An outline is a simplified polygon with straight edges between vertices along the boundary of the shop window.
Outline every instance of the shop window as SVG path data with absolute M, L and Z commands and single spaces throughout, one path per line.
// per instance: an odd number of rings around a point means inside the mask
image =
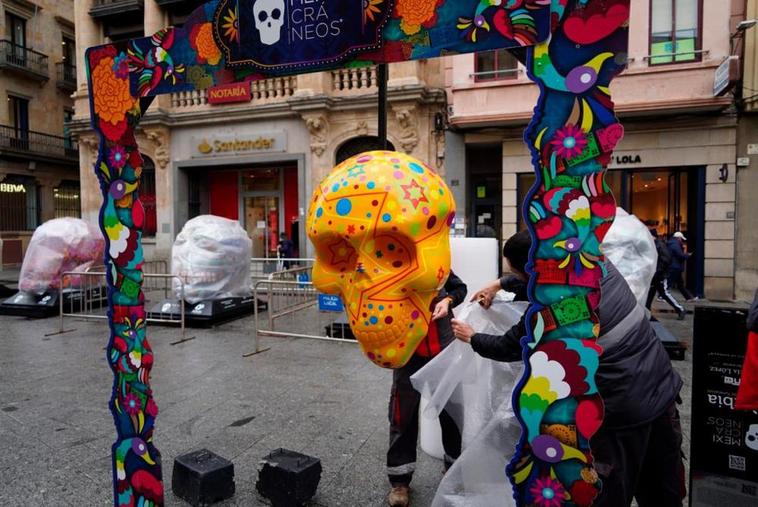
M 656 65 L 697 61 L 701 60 L 701 28 L 702 0 L 651 0 L 650 19 L 650 65 Z
M 518 76 L 518 60 L 507 50 L 501 50 L 489 51 L 476 53 L 475 58 L 475 71 L 473 75 L 476 82 L 510 79 L 516 79 Z
M 143 228 L 143 237 L 155 237 L 157 230 L 156 186 L 156 175 L 155 166 L 153 162 L 150 158 L 143 155 L 144 160 L 141 180 L 140 192 L 139 196 L 145 212 L 145 216 Z
M 348 159 L 353 156 L 369 151 L 386 149 L 380 139 L 376 136 L 362 136 L 360 137 L 353 138 L 343 143 L 338 149 L 336 153 L 336 165 Z M 386 150 L 395 151 L 394 145 L 388 140 Z
M 0 231 L 33 231 L 39 224 L 38 195 L 38 188 L 33 178 L 29 178 L 11 175 L 0 182 Z
M 80 218 L 81 214 L 80 186 L 79 182 L 71 181 L 64 181 L 58 187 L 54 188 L 54 194 L 55 218 L 69 217 Z

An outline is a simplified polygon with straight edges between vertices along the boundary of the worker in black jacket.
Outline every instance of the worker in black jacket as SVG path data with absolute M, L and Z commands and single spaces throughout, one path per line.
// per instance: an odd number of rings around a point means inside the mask
M 597 472 L 602 480 L 602 490 L 594 505 L 598 507 L 628 507 L 635 497 L 640 507 L 681 507 L 684 496 L 684 469 L 681 452 L 682 434 L 676 402 L 683 382 L 673 369 L 666 352 L 650 325 L 645 310 L 639 305 L 623 277 L 611 263 L 606 260 L 607 275 L 601 282 L 601 298 L 597 312 L 600 320 L 601 334 L 597 341 L 603 350 L 595 380 L 605 405 L 605 418 L 602 426 L 591 442 Z M 499 361 L 513 362 L 522 360 L 521 338 L 527 333 L 523 319 L 503 336 L 477 334 L 464 321 L 452 320 L 455 337 L 471 344 L 474 350 L 482 356 Z M 531 239 L 524 230 L 506 241 L 503 252 L 512 272 L 525 281 L 529 278 L 525 275 Z M 499 284 L 494 282 L 474 296 L 485 307 Z
M 432 318 L 428 333 L 406 365 L 393 371 L 393 381 L 389 407 L 390 435 L 390 443 L 387 455 L 387 474 L 392 487 L 388 497 L 388 504 L 393 507 L 407 507 L 409 503 L 409 486 L 415 469 L 419 422 L 420 393 L 413 388 L 410 377 L 427 364 L 455 339 L 452 328 L 452 309 L 463 302 L 467 293 L 467 285 L 451 271 L 443 288 L 431 304 Z M 439 415 L 444 451 L 444 465 L 446 471 L 461 454 L 461 433 L 455 422 L 445 409 Z

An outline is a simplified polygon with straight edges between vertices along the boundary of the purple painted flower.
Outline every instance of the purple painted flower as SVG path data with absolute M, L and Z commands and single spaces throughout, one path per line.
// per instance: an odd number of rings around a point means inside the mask
M 576 125 L 569 124 L 557 130 L 554 137 L 550 142 L 558 156 L 568 159 L 574 158 L 580 155 L 588 144 L 587 138 L 584 132 Z
M 119 169 L 124 167 L 127 161 L 127 155 L 125 149 L 121 146 L 116 146 L 111 149 L 109 156 L 109 161 L 110 165 L 114 168 Z
M 139 413 L 142 409 L 141 402 L 140 398 L 134 393 L 130 393 L 126 395 L 123 401 L 123 405 L 126 412 L 130 415 L 135 415 Z
M 113 70 L 117 78 L 122 79 L 127 79 L 129 72 L 129 68 L 128 59 L 126 53 L 121 53 L 114 58 Z

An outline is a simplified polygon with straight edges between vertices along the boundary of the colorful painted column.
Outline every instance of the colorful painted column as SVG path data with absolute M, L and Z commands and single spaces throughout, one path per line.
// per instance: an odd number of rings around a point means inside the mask
M 532 237 L 529 294 L 531 304 L 527 317 L 528 336 L 523 340 L 526 371 L 513 397 L 515 411 L 523 427 L 521 446 L 507 469 L 518 505 L 546 507 L 591 505 L 602 485 L 594 468 L 589 441 L 603 422 L 603 403 L 594 380 L 602 351 L 597 339 L 601 332 L 596 311 L 600 298 L 600 282 L 606 271 L 600 245 L 615 216 L 615 199 L 603 179 L 614 148 L 624 133 L 615 115 L 608 85 L 624 68 L 627 60 L 629 0 L 554 0 L 553 9 L 554 32 L 549 42 L 528 49 L 528 73 L 542 91 L 534 116 L 524 136 L 530 148 L 537 178 L 522 209 Z
M 113 391 L 109 405 L 116 425 L 117 437 L 112 447 L 112 460 L 114 483 L 114 505 L 147 507 L 164 504 L 160 454 L 153 444 L 152 435 L 157 410 L 150 385 L 150 372 L 153 362 L 153 355 L 146 335 L 142 269 L 143 255 L 141 240 L 144 210 L 139 200 L 139 188 L 143 163 L 133 131 L 149 101 L 142 102 L 131 94 L 127 51 L 113 46 L 104 46 L 87 52 L 90 96 L 93 128 L 100 134 L 100 148 L 95 170 L 104 197 L 100 215 L 100 225 L 106 240 L 105 262 L 108 287 L 108 309 L 110 333 L 106 354 L 109 365 L 114 374 Z

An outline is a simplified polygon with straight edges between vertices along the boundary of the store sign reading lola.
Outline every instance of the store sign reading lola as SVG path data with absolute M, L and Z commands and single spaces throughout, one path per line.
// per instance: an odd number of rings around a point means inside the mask
M 216 40 L 220 42 L 228 63 L 232 66 L 247 65 L 257 66 L 268 71 L 314 67 L 339 62 L 356 52 L 378 49 L 382 46 L 382 29 L 391 11 L 393 1 L 375 2 L 368 16 L 364 1 L 308 0 L 220 0 L 215 13 Z M 221 20 L 230 19 L 230 13 L 238 13 L 238 26 L 232 38 L 226 37 Z
M 237 155 L 252 154 L 262 152 L 284 152 L 287 148 L 287 141 L 286 132 L 271 132 L 258 135 L 242 136 L 233 135 L 227 136 L 194 137 L 193 142 L 196 150 L 192 157 L 204 157 Z
M 26 187 L 22 184 L 0 183 L 0 192 L 7 193 L 26 193 Z
M 613 159 L 616 165 L 641 164 L 643 160 L 639 154 L 633 154 L 631 155 L 614 155 Z

